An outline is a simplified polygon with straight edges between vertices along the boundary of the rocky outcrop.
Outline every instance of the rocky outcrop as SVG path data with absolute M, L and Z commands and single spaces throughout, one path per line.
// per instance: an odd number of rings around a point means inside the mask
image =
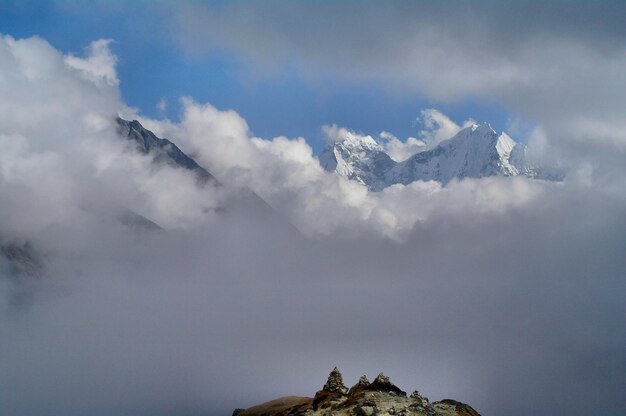
M 322 389 L 315 394 L 314 398 L 300 397 L 285 397 L 245 409 L 238 409 L 232 414 L 239 416 L 389 416 L 481 416 L 470 405 L 447 399 L 432 403 L 416 390 L 408 398 L 405 392 L 393 384 L 388 377 L 381 373 L 370 383 L 366 376 L 362 376 L 354 386 L 347 390 L 343 382 L 343 378 L 336 366 L 331 372 L 326 383 Z
M 462 416 L 480 416 L 480 414 L 470 406 L 466 404 L 453 400 L 449 399 L 445 399 L 438 402 L 433 403 L 433 407 L 440 413 L 435 414 L 446 414 Z

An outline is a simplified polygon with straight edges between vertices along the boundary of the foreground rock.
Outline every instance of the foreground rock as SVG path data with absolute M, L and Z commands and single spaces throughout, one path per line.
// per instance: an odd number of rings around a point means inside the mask
M 329 376 L 328 380 L 322 389 L 316 393 L 313 398 L 292 396 L 280 398 L 272 401 L 245 409 L 238 409 L 233 412 L 233 416 L 369 416 L 385 416 L 389 415 L 406 416 L 420 415 L 435 416 L 481 416 L 470 405 L 447 399 L 432 403 L 416 390 L 409 396 L 381 373 L 370 383 L 366 376 L 362 376 L 354 386 L 348 390 L 343 383 L 343 379 L 339 370 L 335 367 Z

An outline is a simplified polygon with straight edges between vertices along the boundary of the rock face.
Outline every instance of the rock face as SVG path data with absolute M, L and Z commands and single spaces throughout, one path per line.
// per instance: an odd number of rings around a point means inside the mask
M 242 416 L 373 416 L 386 416 L 390 415 L 405 416 L 481 416 L 470 405 L 447 399 L 432 403 L 416 390 L 408 398 L 406 393 L 392 383 L 389 378 L 380 373 L 371 384 L 366 376 L 362 376 L 348 392 L 343 383 L 343 378 L 336 366 L 331 372 L 326 383 L 322 389 L 316 393 L 314 398 L 288 396 L 246 409 L 236 409 L 233 415 Z

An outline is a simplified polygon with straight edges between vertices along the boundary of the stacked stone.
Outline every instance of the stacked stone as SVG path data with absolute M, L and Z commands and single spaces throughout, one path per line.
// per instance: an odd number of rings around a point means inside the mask
M 326 383 L 323 388 L 323 391 L 334 393 L 346 394 L 348 390 L 344 385 L 342 376 L 336 366 L 331 372 Z
M 416 389 L 409 397 L 414 401 L 415 405 L 418 409 L 423 410 L 427 415 L 431 416 L 435 415 L 435 411 L 430 403 L 428 398 L 420 394 Z
M 418 390 L 415 390 L 410 396 L 410 398 L 424 407 L 426 407 L 430 405 L 429 399 L 426 397 L 421 395 Z
M 365 389 L 370 385 L 370 383 L 366 375 L 362 375 L 364 376 L 361 376 L 356 384 L 349 389 L 348 395 L 350 395 L 357 391 Z
M 383 385 L 391 385 L 390 379 L 381 372 L 375 379 L 374 382 L 375 383 Z
M 380 373 L 375 379 L 367 388 L 371 390 L 383 391 L 396 394 L 400 396 L 406 397 L 406 393 L 392 383 L 389 378 L 382 373 Z

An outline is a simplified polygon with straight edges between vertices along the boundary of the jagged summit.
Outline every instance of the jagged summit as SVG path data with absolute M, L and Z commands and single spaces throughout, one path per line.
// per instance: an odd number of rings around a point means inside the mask
M 542 179 L 558 180 L 561 176 L 546 169 L 530 165 L 527 160 L 526 145 L 517 142 L 504 132 L 498 135 L 488 122 L 469 126 L 459 131 L 455 136 L 441 142 L 434 148 L 420 152 L 401 162 L 394 161 L 385 153 L 383 147 L 370 136 L 359 136 L 349 132 L 325 148 L 319 158 L 321 166 L 328 171 L 333 171 L 340 175 L 363 184 L 373 191 L 379 191 L 393 184 L 408 184 L 418 180 L 426 181 L 433 180 L 446 184 L 454 179 L 475 178 L 494 176 L 516 176 L 520 175 Z
M 246 409 L 238 409 L 233 412 L 233 416 L 380 416 L 396 415 L 411 416 L 480 416 L 475 410 L 468 405 L 452 400 L 444 400 L 432 403 L 416 390 L 408 397 L 406 393 L 392 383 L 388 377 L 381 373 L 370 383 L 365 375 L 360 377 L 357 383 L 347 393 L 343 382 L 343 378 L 336 366 L 331 372 L 326 383 L 321 390 L 316 393 L 314 398 L 290 396 L 281 398 Z

